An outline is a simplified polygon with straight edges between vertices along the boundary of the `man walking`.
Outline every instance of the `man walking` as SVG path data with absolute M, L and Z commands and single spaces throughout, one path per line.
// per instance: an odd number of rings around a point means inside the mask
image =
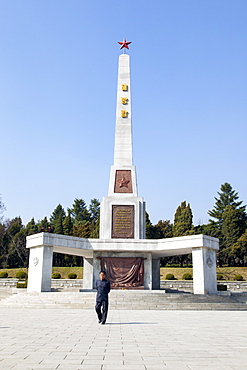
M 105 271 L 100 271 L 99 276 L 100 279 L 96 281 L 97 296 L 96 297 L 96 304 L 95 309 L 97 313 L 99 322 L 103 325 L 105 324 L 107 316 L 108 308 L 108 294 L 110 291 L 110 282 L 106 279 L 106 275 Z

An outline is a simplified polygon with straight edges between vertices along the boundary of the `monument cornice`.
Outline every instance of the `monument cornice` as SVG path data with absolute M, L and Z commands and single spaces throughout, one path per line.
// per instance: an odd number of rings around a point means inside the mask
M 122 252 L 126 251 L 131 252 L 150 252 L 155 258 L 175 255 L 180 255 L 192 253 L 192 249 L 199 248 L 208 248 L 217 251 L 219 248 L 218 243 L 218 239 L 201 234 L 197 235 L 160 239 L 142 239 L 138 240 L 130 239 L 89 239 L 58 234 L 46 233 L 39 233 L 27 237 L 27 248 L 37 247 L 39 246 L 52 247 L 54 252 L 63 253 L 87 257 L 92 256 L 93 252 L 106 251 Z

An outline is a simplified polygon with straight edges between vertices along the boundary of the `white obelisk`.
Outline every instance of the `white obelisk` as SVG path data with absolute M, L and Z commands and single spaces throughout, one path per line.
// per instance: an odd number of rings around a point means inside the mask
M 116 117 L 115 138 L 114 155 L 114 163 L 111 167 L 108 196 L 103 198 L 101 203 L 100 220 L 100 238 L 103 239 L 127 239 L 125 238 L 141 239 L 145 239 L 145 203 L 142 197 L 138 197 L 137 190 L 136 169 L 133 165 L 132 142 L 132 122 L 131 99 L 130 57 L 125 53 L 119 56 L 117 92 Z
M 132 153 L 132 123 L 131 100 L 130 70 L 130 58 L 128 54 L 123 54 L 119 56 L 118 78 L 117 93 L 116 120 L 115 138 L 114 159 L 114 166 L 133 166 Z

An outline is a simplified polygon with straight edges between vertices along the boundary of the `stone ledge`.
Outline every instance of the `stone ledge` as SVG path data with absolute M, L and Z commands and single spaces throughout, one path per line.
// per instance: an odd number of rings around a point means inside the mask
M 161 280 L 160 285 L 161 289 L 168 289 L 189 292 L 193 292 L 193 281 L 175 280 Z M 74 289 L 76 288 L 83 289 L 83 279 L 52 279 L 52 288 L 66 289 Z M 247 292 L 247 281 L 228 281 L 220 280 L 217 284 L 227 285 L 227 290 L 234 292 Z M 0 279 L 0 289 L 9 288 L 15 288 L 17 283 L 18 279 L 13 278 L 11 279 Z
M 160 284 L 161 289 L 168 289 L 182 291 L 189 292 L 193 292 L 193 281 L 175 280 L 162 280 L 161 279 Z M 234 281 L 228 281 L 220 280 L 216 283 L 223 285 L 227 285 L 227 289 L 228 291 L 237 292 L 247 292 L 247 281 L 238 281 L 240 282 Z

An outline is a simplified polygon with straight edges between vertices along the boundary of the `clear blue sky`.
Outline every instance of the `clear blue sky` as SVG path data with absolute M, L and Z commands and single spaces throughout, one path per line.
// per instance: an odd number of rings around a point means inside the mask
M 0 159 L 0 193 L 7 209 L 3 216 L 7 218 L 21 216 L 25 224 L 33 217 L 37 220 L 50 215 L 59 202 L 65 209 L 71 206 L 75 198 L 83 198 L 88 204 L 92 198 L 102 199 L 107 194 L 110 167 L 113 163 L 117 70 L 118 57 L 120 53 L 118 42 L 125 38 L 132 42 L 129 53 L 131 57 L 134 163 L 137 167 L 139 195 L 144 197 L 147 203 L 147 210 L 153 223 L 161 219 L 173 219 L 174 212 L 181 201 L 191 202 L 195 224 L 208 222 L 207 211 L 212 208 L 221 184 L 228 181 L 239 194 L 240 199 L 247 203 L 247 173 L 246 169 L 247 141 L 247 0 L 137 0 L 133 1 L 101 0 L 10 0 L 0 0 L 0 6 Z

